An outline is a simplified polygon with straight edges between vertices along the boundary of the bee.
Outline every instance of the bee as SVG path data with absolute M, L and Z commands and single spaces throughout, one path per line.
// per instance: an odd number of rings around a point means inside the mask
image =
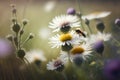
M 82 35 L 84 37 L 86 37 L 86 34 L 79 28 L 78 28 L 74 31 L 81 36 Z

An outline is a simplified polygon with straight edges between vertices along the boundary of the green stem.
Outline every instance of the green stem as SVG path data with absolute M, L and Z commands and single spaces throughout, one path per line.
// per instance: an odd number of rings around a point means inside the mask
M 21 48 L 29 39 L 29 37 L 27 37 L 24 41 L 24 42 L 20 44 Z
M 93 33 L 91 28 L 88 24 L 87 26 L 88 28 L 91 35 Z
M 85 29 L 83 25 L 83 21 L 81 17 L 81 14 L 80 14 L 80 18 L 79 16 L 81 22 L 81 26 L 84 31 Z M 78 5 L 79 9 L 80 12 L 82 12 L 80 6 L 80 0 L 77 0 Z
M 69 80 L 68 79 L 66 75 L 65 72 L 61 72 L 61 73 L 65 80 Z
M 114 38 L 113 39 L 118 45 L 119 46 L 120 46 L 120 42 Z

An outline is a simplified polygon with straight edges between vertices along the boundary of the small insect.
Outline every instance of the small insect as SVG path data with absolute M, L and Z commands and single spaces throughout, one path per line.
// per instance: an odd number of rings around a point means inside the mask
M 82 32 L 80 28 L 78 28 L 74 31 L 81 36 L 82 35 L 84 37 L 86 37 L 86 35 L 83 31 Z

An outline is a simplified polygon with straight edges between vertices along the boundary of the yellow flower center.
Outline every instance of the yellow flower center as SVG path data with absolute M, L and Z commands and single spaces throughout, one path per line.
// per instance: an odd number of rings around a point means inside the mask
M 71 40 L 72 38 L 71 34 L 68 33 L 60 35 L 60 41 L 64 42 L 65 41 Z
M 79 47 L 74 47 L 71 51 L 72 54 L 81 54 L 85 51 L 84 50 L 82 47 L 78 46 Z

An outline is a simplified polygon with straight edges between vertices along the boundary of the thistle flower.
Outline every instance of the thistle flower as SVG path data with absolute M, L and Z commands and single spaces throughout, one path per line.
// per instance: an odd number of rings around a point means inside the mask
M 8 40 L 4 39 L 0 39 L 0 58 L 2 58 L 10 55 L 13 54 L 15 49 L 14 48 L 10 42 Z
M 75 15 L 76 14 L 76 10 L 73 8 L 68 8 L 67 10 L 67 14 L 70 15 Z
M 104 50 L 104 46 L 103 41 L 96 41 L 93 45 L 93 49 L 97 52 L 101 54 L 102 54 Z
M 60 56 L 62 57 L 58 57 L 57 59 L 54 59 L 47 64 L 47 69 L 50 70 L 54 70 L 60 72 L 64 70 L 65 66 L 65 65 L 67 62 L 68 61 L 63 58 L 65 57 Z
M 70 46 L 68 45 L 79 44 L 80 41 L 82 41 L 80 37 L 78 36 L 80 35 L 76 35 L 74 31 L 71 31 L 71 32 L 64 34 L 58 35 L 60 34 L 55 35 L 54 37 L 50 38 L 50 43 L 52 47 L 53 48 L 57 47 L 58 48 L 62 46 L 66 45 Z
M 110 40 L 111 36 L 112 35 L 108 33 L 104 33 L 98 32 L 99 33 L 90 35 L 90 37 L 89 42 L 94 50 L 100 54 L 102 54 L 104 50 L 104 44 L 103 43 L 109 40 Z
M 39 64 L 43 61 L 46 61 L 46 57 L 44 56 L 44 52 L 40 50 L 32 50 L 28 52 L 27 52 L 25 56 L 25 57 L 28 61 L 30 63 L 35 63 L 37 65 L 41 65 Z
M 78 18 L 76 17 L 78 16 L 66 15 L 60 15 L 62 16 L 58 16 L 53 19 L 51 23 L 49 23 L 49 27 L 53 29 L 54 29 L 53 32 L 57 32 L 60 31 L 64 33 L 68 32 L 71 28 L 78 27 L 80 26 L 80 23 Z
M 104 66 L 104 76 L 109 80 L 120 80 L 120 59 L 113 59 L 108 61 L 107 61 Z

